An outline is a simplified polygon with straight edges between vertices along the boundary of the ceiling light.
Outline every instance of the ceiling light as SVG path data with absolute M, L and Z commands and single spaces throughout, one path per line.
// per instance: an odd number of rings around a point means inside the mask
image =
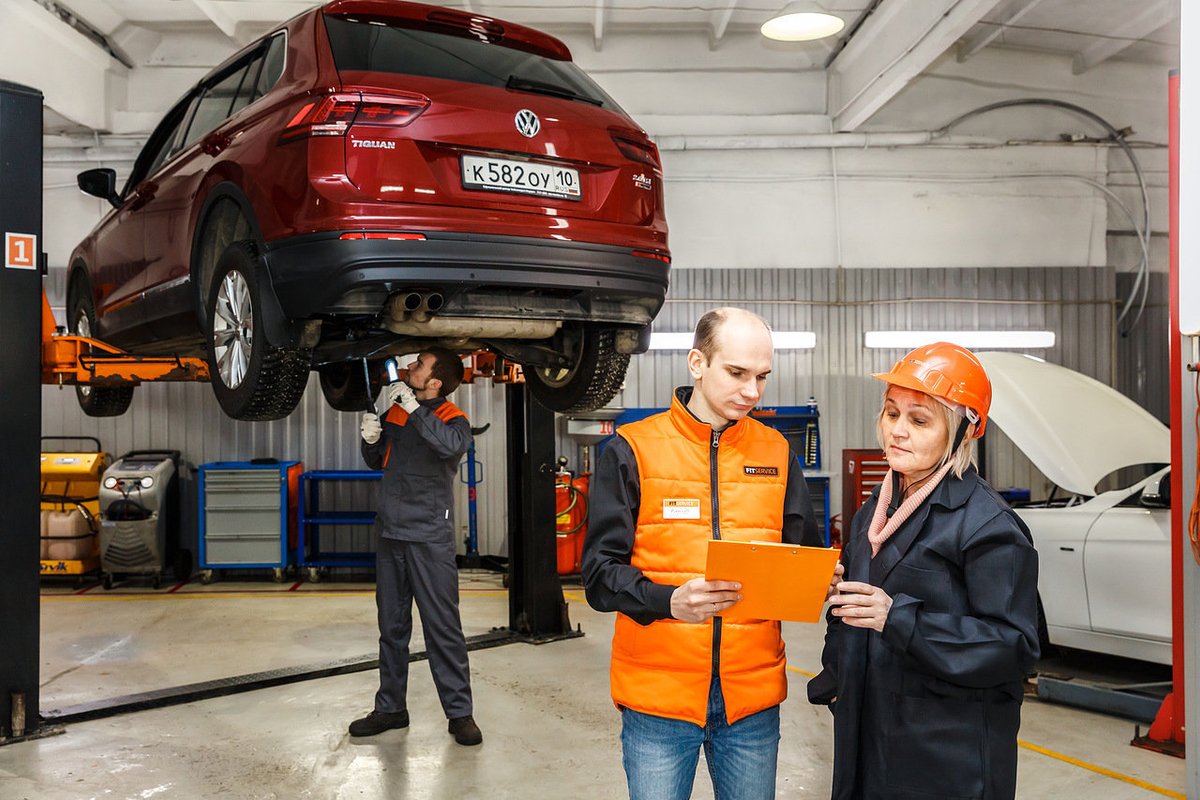
M 798 0 L 787 5 L 777 14 L 763 24 L 760 29 L 763 36 L 777 41 L 810 41 L 838 34 L 845 26 L 844 20 L 837 16 L 829 13 L 816 3 L 809 0 Z
M 803 349 L 811 349 L 815 347 L 816 341 L 816 333 L 811 331 L 772 331 L 771 336 L 775 350 Z M 693 332 L 652 332 L 649 350 L 691 350 L 694 339 Z
M 971 349 L 1045 349 L 1054 347 L 1057 335 L 1052 331 L 975 331 L 866 331 L 864 339 L 865 347 L 872 349 L 911 349 L 939 341 L 946 341 Z

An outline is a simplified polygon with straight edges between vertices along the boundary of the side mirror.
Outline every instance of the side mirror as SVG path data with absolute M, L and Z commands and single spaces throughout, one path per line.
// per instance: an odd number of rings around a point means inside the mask
M 1141 494 L 1140 501 L 1141 506 L 1145 508 L 1156 509 L 1170 508 L 1170 472 L 1166 471 L 1151 479 L 1145 486 Z
M 121 201 L 115 189 L 116 183 L 115 171 L 110 168 L 95 168 L 77 174 L 77 182 L 80 189 L 86 194 L 108 200 L 113 207 L 119 207 Z

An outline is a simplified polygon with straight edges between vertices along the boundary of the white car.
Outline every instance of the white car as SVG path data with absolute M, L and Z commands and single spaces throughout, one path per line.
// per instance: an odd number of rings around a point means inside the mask
M 1126 467 L 1170 464 L 1169 429 L 1131 400 L 1111 388 L 1077 372 L 1026 355 L 998 352 L 978 353 L 994 386 L 990 418 L 1063 493 L 1054 503 L 1016 509 L 1031 530 L 1039 556 L 1039 589 L 1049 640 L 1052 644 L 1166 664 L 1171 664 L 1171 560 L 1169 467 L 1124 488 L 1097 494 L 1096 487 L 1109 474 Z

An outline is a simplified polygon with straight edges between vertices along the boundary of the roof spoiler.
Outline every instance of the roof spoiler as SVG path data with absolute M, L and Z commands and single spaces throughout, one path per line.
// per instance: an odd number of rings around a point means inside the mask
M 558 60 L 571 61 L 571 54 L 566 45 L 555 37 L 527 27 L 478 14 L 437 6 L 394 0 L 334 0 L 323 7 L 322 12 L 327 15 L 363 17 L 403 26 L 477 39 Z

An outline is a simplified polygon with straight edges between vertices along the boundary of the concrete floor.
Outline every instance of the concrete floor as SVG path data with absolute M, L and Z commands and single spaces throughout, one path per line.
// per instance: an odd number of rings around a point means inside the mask
M 345 726 L 371 706 L 377 674 L 362 672 L 71 725 L 61 735 L 0 747 L 0 797 L 4 800 L 72 800 L 116 798 L 296 798 L 347 799 L 625 797 L 619 745 L 619 718 L 608 697 L 607 676 L 612 617 L 588 609 L 579 587 L 566 587 L 571 617 L 586 632 L 584 637 L 539 646 L 516 644 L 471 653 L 477 719 L 486 737 L 481 748 L 458 747 L 449 736 L 425 663 L 414 664 L 410 686 L 411 727 L 364 740 L 349 740 Z M 47 586 L 42 601 L 42 710 L 235 675 L 375 654 L 376 640 L 372 587 L 368 584 L 327 583 L 298 585 L 225 581 L 154 591 L 141 587 L 77 590 Z M 1102 799 L 1184 797 L 1184 762 L 1128 746 L 1133 723 L 1030 700 L 1024 708 L 1018 797 Z M 783 705 L 778 797 L 828 798 L 831 750 L 830 714 L 803 701 L 806 676 L 819 665 L 820 627 L 785 623 L 792 697 Z M 462 581 L 464 625 L 469 636 L 507 624 L 507 597 L 496 574 L 464 571 Z M 694 797 L 712 798 L 711 787 L 703 764 L 699 766 Z

